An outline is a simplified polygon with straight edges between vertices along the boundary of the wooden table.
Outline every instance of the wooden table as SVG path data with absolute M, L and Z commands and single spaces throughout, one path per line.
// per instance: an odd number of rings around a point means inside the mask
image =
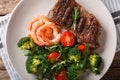
M 120 52 L 116 53 L 116 55 L 112 64 L 108 71 L 101 80 L 120 80 Z M 6 14 L 7 14 L 12 11 L 12 10 L 18 2 L 20 0 L 0 0 L 0 15 L 2 15 L 2 16 Z M 10 80 L 10 78 L 6 70 L 1 58 L 0 59 L 0 80 Z

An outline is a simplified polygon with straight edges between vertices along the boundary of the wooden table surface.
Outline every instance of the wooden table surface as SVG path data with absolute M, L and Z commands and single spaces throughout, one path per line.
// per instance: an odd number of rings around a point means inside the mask
M 114 59 L 112 64 L 108 71 L 107 72 L 101 80 L 120 80 L 120 52 L 117 52 Z M 0 0 L 0 16 L 2 16 L 7 14 L 11 12 L 12 10 L 16 5 L 19 1 L 20 0 Z M 7 72 L 3 63 L 2 59 L 0 57 L 0 80 L 10 80 L 10 78 Z

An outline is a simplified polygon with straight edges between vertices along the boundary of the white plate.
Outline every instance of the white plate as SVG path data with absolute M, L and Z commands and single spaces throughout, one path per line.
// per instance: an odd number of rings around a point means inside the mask
M 9 22 L 7 32 L 6 38 L 7 48 L 9 55 L 9 56 L 14 67 L 17 72 L 21 77 L 24 80 L 35 80 L 35 78 L 31 75 L 26 72 L 25 65 L 26 58 L 22 52 L 18 49 L 17 44 L 18 40 L 22 37 L 27 36 L 27 29 L 29 21 L 35 16 L 39 14 L 42 14 L 47 15 L 48 11 L 51 9 L 54 4 L 56 0 L 23 0 L 16 9 L 15 9 L 13 14 Z M 103 62 L 104 64 L 100 75 L 97 75 L 91 74 L 87 76 L 86 77 L 87 80 L 99 80 L 106 72 L 110 66 L 113 60 L 115 54 L 116 44 L 116 31 L 114 23 L 112 18 L 110 14 L 106 8 L 100 0 L 76 0 L 78 3 L 82 5 L 85 9 L 91 13 L 92 13 L 96 16 L 103 28 L 103 29 L 100 41 L 101 47 L 99 50 L 99 52 L 103 59 Z

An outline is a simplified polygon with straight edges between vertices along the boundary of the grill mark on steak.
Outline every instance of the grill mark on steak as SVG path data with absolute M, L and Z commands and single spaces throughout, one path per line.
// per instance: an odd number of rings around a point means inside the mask
M 70 30 L 74 33 L 77 38 L 77 42 L 79 43 L 83 43 L 81 44 L 85 43 L 89 44 L 92 49 L 96 49 L 99 48 L 98 38 L 101 33 L 101 27 L 98 21 L 94 15 L 89 13 L 81 6 L 77 3 L 76 4 L 75 0 L 58 0 L 58 1 L 54 7 L 49 12 L 48 17 L 58 25 L 66 29 Z M 79 11 L 80 15 L 79 13 L 79 18 L 77 24 L 78 27 L 77 28 L 74 32 L 73 27 L 73 17 L 74 7 L 78 7 Z
M 56 17 L 57 21 L 56 19 L 57 23 L 64 24 L 66 24 L 64 22 L 66 21 L 61 21 L 64 16 L 64 15 L 66 11 L 69 7 L 70 6 L 70 2 L 71 1 L 67 0 L 66 1 L 63 6 L 59 9 L 58 15 L 56 16 L 57 18 Z M 69 10 L 71 10 L 70 8 Z
M 73 19 L 72 18 L 73 11 L 73 7 L 71 6 L 67 8 L 64 15 L 62 19 L 62 21 L 64 24 L 62 25 L 67 25 L 68 27 L 72 26 Z
M 80 33 L 83 31 L 85 25 L 84 24 L 86 20 L 86 18 L 82 17 L 81 17 L 78 22 L 79 22 L 77 26 L 79 26 L 77 28 L 77 32 Z

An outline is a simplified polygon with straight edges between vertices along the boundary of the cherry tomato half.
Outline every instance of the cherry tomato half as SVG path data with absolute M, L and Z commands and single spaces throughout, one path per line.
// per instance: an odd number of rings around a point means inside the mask
M 80 44 L 78 47 L 80 51 L 83 51 L 81 52 L 85 51 L 86 47 L 85 44 Z
M 59 73 L 55 73 L 55 75 L 54 75 L 56 80 L 67 80 L 67 75 L 65 70 L 64 69 L 60 72 Z
M 75 44 L 75 40 L 76 40 L 75 36 L 72 32 L 68 31 L 67 31 L 63 32 L 63 34 L 61 36 L 61 41 L 62 45 L 67 46 L 73 46 Z
M 58 52 L 53 52 L 49 54 L 48 57 L 48 61 L 52 62 L 51 63 L 55 61 L 58 62 L 62 60 L 62 58 Z

